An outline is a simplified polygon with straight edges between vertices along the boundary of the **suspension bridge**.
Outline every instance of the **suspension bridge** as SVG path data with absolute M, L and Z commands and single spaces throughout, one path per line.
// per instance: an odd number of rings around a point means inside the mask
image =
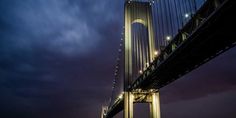
M 111 96 L 107 105 L 102 107 L 101 118 L 111 118 L 123 110 L 124 118 L 133 118 L 133 103 L 150 103 L 150 118 L 160 118 L 161 116 L 159 93 L 159 90 L 163 87 L 176 80 L 214 58 L 232 47 L 236 45 L 236 34 L 235 30 L 236 26 L 236 20 L 234 11 L 236 11 L 236 1 L 232 0 L 124 0 L 124 30 L 121 37 L 120 48 L 118 52 L 117 64 L 115 67 L 114 77 Z

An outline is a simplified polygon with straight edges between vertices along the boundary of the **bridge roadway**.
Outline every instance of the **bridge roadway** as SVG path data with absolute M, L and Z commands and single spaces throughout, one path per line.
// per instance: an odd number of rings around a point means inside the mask
M 144 73 L 138 77 L 129 88 L 131 91 L 137 89 L 159 89 L 164 86 L 170 83 L 193 70 L 201 65 L 205 63 L 227 50 L 236 45 L 236 20 L 235 16 L 236 6 L 236 0 L 222 0 L 224 2 L 209 14 L 206 13 L 210 11 L 209 5 L 212 0 L 208 0 L 198 11 L 193 17 L 173 39 L 169 44 L 154 61 L 150 65 Z M 106 117 L 108 118 L 112 117 L 122 110 L 124 106 L 124 101 L 123 97 L 117 99 L 113 105 L 109 108 Z M 198 16 L 207 16 L 202 18 Z

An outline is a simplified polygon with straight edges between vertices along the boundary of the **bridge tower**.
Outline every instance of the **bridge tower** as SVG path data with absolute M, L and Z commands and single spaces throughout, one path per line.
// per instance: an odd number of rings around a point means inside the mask
M 137 72 L 134 67 L 133 65 L 137 64 L 141 65 L 140 69 L 144 71 L 146 64 L 150 63 L 153 61 L 155 54 L 154 55 L 155 50 L 154 33 L 153 27 L 152 8 L 152 3 L 148 2 L 144 2 L 127 0 L 125 4 L 125 34 L 124 41 L 125 47 L 124 45 L 125 54 L 124 59 L 125 57 L 125 64 L 124 91 L 124 118 L 133 118 L 133 104 L 136 103 L 149 103 L 150 105 L 150 114 L 151 118 L 160 118 L 160 108 L 159 95 L 159 91 L 154 89 L 150 90 L 143 90 L 139 89 L 135 90 L 131 90 L 130 86 L 132 82 L 135 75 L 135 71 Z M 138 24 L 143 26 L 146 29 L 146 33 L 140 33 L 139 31 L 139 38 L 132 38 L 134 37 L 133 33 L 133 26 L 134 24 Z M 140 44 L 146 41 L 146 45 Z M 134 59 L 135 58 L 134 54 L 135 56 L 140 59 Z M 138 45 L 144 45 L 142 46 L 136 46 Z M 143 35 L 147 35 L 148 36 L 143 36 Z M 141 53 L 145 53 L 146 54 L 141 54 Z M 136 61 L 135 63 L 134 60 Z

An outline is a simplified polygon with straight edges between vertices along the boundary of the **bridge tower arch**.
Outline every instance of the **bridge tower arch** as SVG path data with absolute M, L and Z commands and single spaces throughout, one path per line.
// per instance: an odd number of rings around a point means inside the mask
M 159 95 L 159 91 L 157 90 L 139 90 L 131 91 L 130 88 L 129 88 L 132 82 L 133 70 L 132 71 L 133 63 L 133 55 L 132 28 L 132 24 L 137 23 L 141 24 L 147 28 L 147 40 L 148 44 L 146 48 L 147 48 L 148 52 L 146 62 L 144 63 L 149 63 L 153 60 L 155 55 L 154 54 L 155 50 L 154 33 L 152 13 L 152 4 L 149 2 L 127 1 L 126 0 L 125 7 L 125 11 L 124 9 L 125 15 L 124 20 L 125 24 L 124 43 L 125 44 L 124 49 L 124 53 L 125 53 L 124 57 L 125 63 L 124 62 L 125 67 L 124 72 L 125 70 L 124 85 L 124 118 L 133 118 L 133 104 L 136 102 L 145 102 L 150 103 L 150 114 L 151 118 L 160 118 L 160 108 Z M 138 101 L 136 98 L 140 96 L 147 96 L 143 99 Z

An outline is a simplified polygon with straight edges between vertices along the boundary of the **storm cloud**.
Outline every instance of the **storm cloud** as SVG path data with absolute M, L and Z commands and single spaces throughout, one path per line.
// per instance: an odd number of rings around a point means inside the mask
M 100 117 L 100 113 L 102 104 L 108 101 L 110 96 L 114 69 L 123 25 L 123 1 L 115 0 L 19 0 L 1 0 L 0 3 L 0 96 L 0 118 L 52 118 L 93 118 Z M 193 102 L 197 104 L 214 98 L 207 98 L 208 95 L 218 96 L 218 94 L 224 96 L 224 92 L 233 91 L 236 89 L 235 73 L 236 65 L 236 50 L 234 48 L 219 57 L 180 79 L 176 82 L 161 90 L 164 114 L 168 115 L 172 107 L 175 108 L 181 103 L 187 106 Z M 221 101 L 224 99 L 218 99 L 215 101 Z M 234 109 L 232 106 L 227 109 Z M 144 113 L 140 113 L 140 118 Z
M 0 9 L 1 13 L 0 18 L 0 64 L 1 66 L 0 71 L 1 75 L 0 84 L 1 117 L 6 117 L 10 118 L 19 117 L 25 118 L 40 117 L 83 117 L 96 117 L 99 113 L 101 105 L 108 96 L 112 75 L 112 70 L 114 66 L 115 53 L 117 49 L 112 47 L 119 47 L 120 34 L 122 26 L 120 26 L 121 22 L 118 18 L 122 13 L 118 11 L 119 7 L 110 1 L 91 1 L 61 0 L 44 0 L 36 1 L 32 0 L 20 1 L 0 1 Z M 91 110 L 94 114 L 86 112 Z M 105 10 L 110 7 L 109 11 Z M 101 56 L 105 58 L 97 58 Z

